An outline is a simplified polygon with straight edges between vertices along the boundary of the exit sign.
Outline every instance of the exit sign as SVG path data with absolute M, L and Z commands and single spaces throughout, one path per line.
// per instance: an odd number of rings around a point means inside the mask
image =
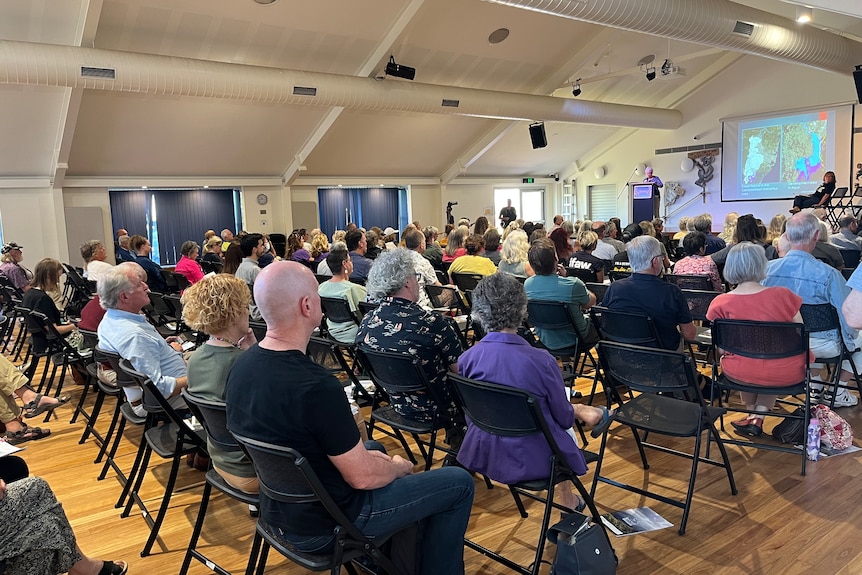
M 534 182 L 534 178 L 530 177 L 531 178 L 524 178 L 522 179 L 522 183 L 527 184 L 533 184 Z

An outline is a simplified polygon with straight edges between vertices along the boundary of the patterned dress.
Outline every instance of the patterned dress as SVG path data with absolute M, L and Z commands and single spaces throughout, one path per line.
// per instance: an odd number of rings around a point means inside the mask
M 0 500 L 0 562 L 5 561 L 5 573 L 11 575 L 57 575 L 68 572 L 82 558 L 77 549 L 75 536 L 62 508 L 46 481 L 37 477 L 29 477 L 8 484 L 6 496 Z

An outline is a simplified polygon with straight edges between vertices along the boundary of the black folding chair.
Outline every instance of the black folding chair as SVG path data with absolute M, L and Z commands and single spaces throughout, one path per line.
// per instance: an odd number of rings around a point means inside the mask
M 608 289 L 609 284 L 593 282 L 590 282 L 585 284 L 588 290 L 595 295 L 597 304 L 601 304 Z
M 198 514 L 179 575 L 185 575 L 188 571 L 192 559 L 198 560 L 219 575 L 230 575 L 230 573 L 220 566 L 198 549 L 197 544 L 199 540 L 213 488 L 231 498 L 248 505 L 260 506 L 259 495 L 247 493 L 228 484 L 214 468 L 210 467 L 206 474 L 206 481 Z M 189 408 L 202 425 L 206 433 L 208 444 L 216 447 L 227 454 L 243 451 L 227 428 L 226 407 L 224 402 L 206 399 L 183 389 L 182 394 Z M 251 575 L 260 553 L 262 538 L 259 532 L 255 531 L 249 560 L 247 566 L 246 575 Z
M 615 310 L 600 306 L 593 306 L 590 310 L 591 319 L 602 339 L 618 342 L 649 347 L 661 347 L 661 341 L 652 318 L 644 314 Z
M 401 575 L 399 571 L 389 558 L 378 548 L 386 539 L 369 540 L 347 518 L 323 485 L 307 460 L 298 452 L 293 449 L 232 433 L 238 442 L 242 445 L 252 460 L 260 482 L 260 492 L 275 502 L 290 504 L 315 504 L 321 506 L 337 524 L 332 533 L 335 537 L 334 552 L 327 555 L 302 552 L 281 537 L 278 529 L 269 525 L 263 516 L 257 521 L 257 533 L 264 539 L 256 573 L 262 574 L 266 564 L 269 548 L 272 547 L 292 562 L 310 571 L 328 571 L 333 575 L 338 575 L 343 564 L 349 572 L 354 572 L 351 562 L 364 556 L 383 569 L 390 575 Z
M 707 275 L 679 274 L 665 274 L 666 281 L 675 285 L 681 289 L 708 291 L 714 290 L 711 278 Z
M 790 419 L 802 419 L 803 429 L 807 429 L 811 408 L 809 393 L 809 335 L 805 324 L 718 319 L 712 323 L 713 344 L 723 352 L 745 357 L 768 360 L 804 356 L 805 368 L 805 378 L 799 383 L 782 387 L 767 387 L 730 378 L 721 369 L 717 353 L 713 365 L 713 403 L 721 404 L 722 394 L 714 391 L 733 390 L 758 394 L 773 394 L 779 396 L 792 396 L 803 395 L 804 401 L 786 402 L 792 407 L 804 407 L 802 415 L 774 410 L 765 415 Z M 724 443 L 801 455 L 801 476 L 806 474 L 806 450 L 767 441 L 759 442 L 736 439 L 726 439 Z M 750 414 L 758 413 L 741 407 L 729 407 L 725 410 Z
M 603 341 L 598 344 L 599 356 L 608 384 L 612 386 L 620 385 L 639 394 L 626 401 L 614 411 L 611 419 L 631 428 L 645 470 L 649 469 L 644 447 L 689 459 L 692 463 L 687 490 L 683 501 L 633 485 L 602 476 L 601 469 L 607 443 L 608 428 L 604 428 L 602 436 L 601 458 L 596 465 L 592 489 L 593 494 L 599 481 L 684 509 L 678 533 L 684 535 L 694 492 L 698 466 L 701 462 L 726 469 L 732 495 L 737 495 L 737 490 L 726 450 L 715 423 L 727 410 L 723 408 L 707 405 L 701 393 L 696 370 L 692 360 L 685 353 Z M 643 439 L 639 431 L 674 437 L 694 438 L 694 447 L 691 453 L 681 451 Z M 717 443 L 723 461 L 710 460 L 708 456 L 700 457 L 703 432 L 708 433 L 707 448 L 710 437 Z
M 697 359 L 694 347 L 696 345 L 701 348 L 705 348 L 702 361 L 705 366 L 709 364 L 709 354 L 713 350 L 710 323 L 706 316 L 709 307 L 712 302 L 721 292 L 699 290 L 681 289 L 685 298 L 693 320 L 700 325 L 695 325 L 696 331 L 695 337 L 691 340 L 684 340 L 693 359 Z
M 846 209 L 851 207 L 852 197 L 847 195 L 849 187 L 837 187 L 833 192 L 826 206 L 826 221 L 830 224 L 833 229 L 837 230 L 839 226 L 838 221 Z
M 852 357 L 853 350 L 849 350 L 844 341 L 839 315 L 834 306 L 828 303 L 822 304 L 802 304 L 800 311 L 805 327 L 810 336 L 820 334 L 824 335 L 833 334 L 831 337 L 836 341 L 839 351 L 838 355 L 829 357 L 815 357 L 815 363 L 823 363 L 831 366 L 831 376 L 824 390 L 833 389 L 829 401 L 830 408 L 834 408 L 835 398 L 839 389 L 849 389 L 854 386 L 862 399 L 862 385 L 859 381 L 859 375 Z M 842 364 L 846 359 L 850 365 L 855 385 L 840 382 L 840 374 L 842 370 Z M 825 397 L 821 397 L 820 402 L 826 403 Z
M 862 252 L 855 250 L 850 250 L 838 249 L 841 255 L 844 263 L 844 268 L 856 268 L 860 261 L 860 255 L 862 255 Z
M 598 279 L 596 272 L 592 270 L 572 267 L 566 267 L 567 277 L 571 277 L 579 279 L 584 283 L 596 283 Z
M 537 575 L 540 571 L 545 543 L 545 535 L 550 524 L 551 513 L 554 508 L 566 512 L 572 511 L 554 501 L 555 486 L 564 481 L 571 481 L 587 505 L 594 520 L 598 525 L 602 525 L 598 511 L 592 498 L 566 460 L 549 429 L 548 424 L 535 397 L 529 392 L 508 386 L 493 383 L 476 381 L 453 374 L 450 378 L 453 391 L 471 423 L 486 433 L 506 437 L 521 437 L 542 434 L 547 442 L 551 453 L 550 474 L 546 477 L 540 477 L 508 486 L 523 519 L 528 516 L 520 495 L 544 503 L 542 524 L 539 533 L 534 561 L 528 566 L 519 565 L 510 559 L 466 538 L 465 545 L 523 575 Z M 535 492 L 547 491 L 544 498 Z

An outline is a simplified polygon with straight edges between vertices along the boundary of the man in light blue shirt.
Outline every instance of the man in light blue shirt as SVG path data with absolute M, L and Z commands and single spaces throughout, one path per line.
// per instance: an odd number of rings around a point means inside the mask
M 786 287 L 801 297 L 804 304 L 832 304 L 838 312 L 841 326 L 841 335 L 847 347 L 852 352 L 852 359 L 857 366 L 862 366 L 862 352 L 857 351 L 862 345 L 862 338 L 857 330 L 848 326 L 842 311 L 843 304 L 850 291 L 841 273 L 834 268 L 814 258 L 811 254 L 819 238 L 821 231 L 819 220 L 808 209 L 787 219 L 785 236 L 790 245 L 790 249 L 783 258 L 770 261 L 767 270 L 767 276 L 762 285 Z M 809 342 L 810 348 L 818 357 L 833 357 L 839 355 L 840 350 L 837 330 L 811 333 Z M 852 406 L 858 404 L 858 399 L 842 388 L 835 399 L 835 406 Z M 845 359 L 840 376 L 841 382 L 847 383 L 852 375 L 850 363 Z M 812 393 L 821 391 L 824 386 L 815 379 L 812 385 Z M 811 367 L 821 367 L 821 364 L 813 363 Z
M 113 352 L 130 361 L 135 369 L 150 378 L 162 394 L 169 399 L 172 406 L 180 408 L 185 406 L 180 394 L 181 389 L 187 386 L 187 369 L 179 342 L 167 342 L 146 319 L 141 313 L 142 308 L 149 304 L 148 288 L 146 282 L 146 273 L 138 263 L 124 262 L 106 273 L 97 285 L 102 307 L 107 310 L 98 328 L 99 344 L 101 348 Z M 124 387 L 124 392 L 138 415 L 145 414 L 139 404 L 142 394 L 141 389 Z
M 862 239 L 856 235 L 858 231 L 858 221 L 852 216 L 845 216 L 838 220 L 839 228 L 839 232 L 831 235 L 828 241 L 840 250 L 862 251 Z

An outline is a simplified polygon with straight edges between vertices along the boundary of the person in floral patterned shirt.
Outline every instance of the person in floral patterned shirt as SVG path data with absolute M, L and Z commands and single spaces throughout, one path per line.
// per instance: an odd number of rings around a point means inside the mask
M 722 283 L 716 263 L 709 257 L 705 256 L 706 242 L 706 238 L 704 232 L 696 231 L 687 234 L 683 239 L 682 244 L 686 254 L 686 257 L 680 260 L 674 265 L 673 274 L 698 275 L 705 275 L 710 277 L 714 291 L 724 292 Z

